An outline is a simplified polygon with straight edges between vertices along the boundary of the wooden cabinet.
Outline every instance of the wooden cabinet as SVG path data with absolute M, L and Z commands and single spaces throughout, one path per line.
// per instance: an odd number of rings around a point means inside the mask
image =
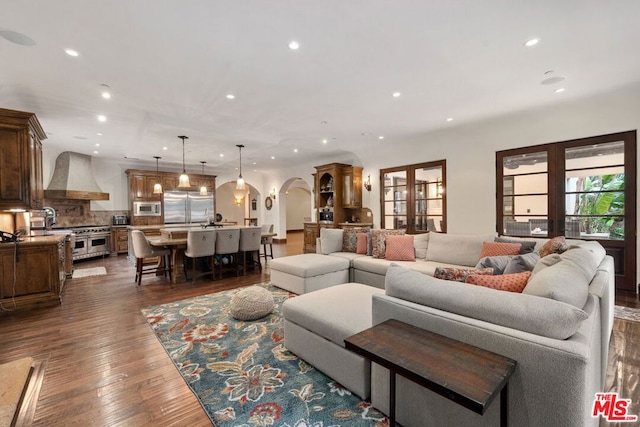
M 42 207 L 43 199 L 42 150 L 41 141 L 47 138 L 35 114 L 4 109 L 0 109 L 0 210 L 17 209 L 37 209 Z
M 342 169 L 343 182 L 342 189 L 342 203 L 344 208 L 362 208 L 362 167 L 347 167 Z
M 316 253 L 316 240 L 319 236 L 319 225 L 316 223 L 304 223 L 304 240 L 303 253 Z
M 0 246 L 0 301 L 5 308 L 18 308 L 57 304 L 61 302 L 60 293 L 65 276 L 64 267 L 64 235 L 57 238 L 52 238 L 42 243 L 19 243 L 17 249 L 14 244 L 5 244 Z
M 133 216 L 133 202 L 138 201 L 159 201 L 163 202 L 163 194 L 153 194 L 154 185 L 158 182 L 162 183 L 163 191 L 178 190 L 179 173 L 150 171 L 142 170 L 127 170 L 129 185 L 129 204 L 131 224 L 136 226 L 159 225 L 164 224 L 164 214 L 160 216 Z M 215 176 L 207 175 L 190 174 L 191 187 L 188 191 L 199 191 L 201 185 L 205 185 L 210 193 L 215 193 Z M 162 212 L 164 212 L 164 206 L 162 206 Z
M 359 212 L 353 210 L 359 210 L 362 206 L 362 167 L 353 166 L 339 163 L 334 163 L 315 167 L 317 172 L 314 174 L 316 199 L 315 203 L 317 211 L 317 218 L 320 223 L 325 225 L 330 224 L 337 226 L 338 223 L 343 223 L 352 216 L 358 216 Z
M 126 225 L 122 226 L 111 226 L 112 238 L 112 255 L 116 255 L 128 252 L 128 229 Z

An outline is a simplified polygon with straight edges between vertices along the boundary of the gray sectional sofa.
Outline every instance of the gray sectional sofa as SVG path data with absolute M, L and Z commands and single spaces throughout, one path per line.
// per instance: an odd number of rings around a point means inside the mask
M 614 289 L 614 268 L 612 259 L 597 242 L 569 241 L 571 247 L 565 253 L 546 256 L 538 262 L 523 293 L 513 293 L 432 278 L 435 267 L 447 265 L 472 267 L 476 264 L 483 242 L 494 239 L 494 235 L 479 236 L 429 233 L 413 240 L 418 260 L 414 262 L 392 262 L 367 256 L 329 250 L 337 247 L 337 234 L 320 238 L 319 252 L 350 259 L 351 280 L 360 284 L 347 284 L 309 293 L 289 300 L 283 307 L 285 319 L 285 346 L 290 334 L 294 352 L 305 358 L 305 344 L 313 343 L 313 353 L 326 354 L 332 358 L 325 371 L 337 381 L 357 385 L 356 393 L 364 398 L 369 395 L 374 406 L 388 414 L 388 371 L 377 365 L 358 362 L 344 348 L 343 339 L 364 328 L 392 318 L 510 357 L 519 363 L 510 381 L 509 420 L 511 425 L 524 426 L 558 425 L 567 426 L 598 425 L 598 420 L 590 416 L 595 393 L 603 390 L 609 344 L 613 323 Z M 397 421 L 405 426 L 444 425 L 466 426 L 499 425 L 499 401 L 495 401 L 482 417 L 400 377 L 397 384 Z M 361 304 L 351 304 L 348 317 L 320 318 L 346 297 L 355 302 L 354 293 L 365 293 L 361 283 L 379 288 L 376 292 L 368 291 Z M 344 355 L 346 364 L 359 369 L 335 370 Z M 544 244 L 547 239 L 539 239 L 536 249 Z

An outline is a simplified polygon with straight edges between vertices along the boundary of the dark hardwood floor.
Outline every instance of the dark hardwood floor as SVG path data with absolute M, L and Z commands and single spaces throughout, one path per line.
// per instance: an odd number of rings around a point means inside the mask
M 98 426 L 169 426 L 173 425 L 205 426 L 212 424 L 168 357 L 139 310 L 149 306 L 270 280 L 269 264 L 261 273 L 255 272 L 242 276 L 213 281 L 204 278 L 196 282 L 171 285 L 164 279 L 149 275 L 144 276 L 141 288 L 134 284 L 134 270 L 123 255 L 76 263 L 76 268 L 106 266 L 107 276 L 67 280 L 63 293 L 63 304 L 55 307 L 23 311 L 0 313 L 0 363 L 31 355 L 43 370 L 43 381 L 33 420 L 22 425 L 45 426 L 93 425 Z M 636 388 L 640 378 L 640 323 L 616 320 L 609 358 L 608 389 L 633 400 L 631 414 L 639 414 L 640 391 Z M 274 244 L 274 257 L 303 253 L 303 233 L 288 233 L 287 243 Z M 636 295 L 625 295 L 618 303 L 640 307 Z

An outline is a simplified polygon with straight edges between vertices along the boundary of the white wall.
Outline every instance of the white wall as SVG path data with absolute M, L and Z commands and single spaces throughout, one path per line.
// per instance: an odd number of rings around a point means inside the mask
M 302 230 L 304 227 L 304 217 L 310 216 L 311 204 L 311 192 L 299 187 L 294 187 L 289 189 L 285 196 L 287 200 L 286 219 L 286 226 L 287 230 Z

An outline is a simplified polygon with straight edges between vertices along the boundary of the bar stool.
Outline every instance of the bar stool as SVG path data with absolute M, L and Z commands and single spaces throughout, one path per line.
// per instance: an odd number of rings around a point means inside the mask
M 164 257 L 164 276 L 168 273 L 170 281 L 172 277 L 171 274 L 172 268 L 171 264 L 170 249 L 160 248 L 156 248 L 150 245 L 147 238 L 141 230 L 132 230 L 132 240 L 133 248 L 136 259 L 136 275 L 135 279 L 138 286 L 140 287 L 142 275 L 157 272 L 160 267 L 159 262 L 157 265 L 144 268 L 144 260 L 148 258 L 157 257 Z
M 267 258 L 269 255 L 273 260 L 273 246 L 272 248 L 273 240 L 273 236 L 264 236 L 260 239 L 263 246 L 263 255 L 265 259 L 265 265 L 267 262 Z M 261 229 L 262 234 L 269 233 L 273 233 L 273 224 L 262 224 Z M 270 252 L 267 255 L 267 245 L 269 245 Z
M 200 229 L 198 230 L 189 230 L 187 236 L 187 246 L 184 255 L 187 257 L 192 258 L 192 271 L 191 275 L 192 283 L 195 283 L 195 278 L 211 274 L 215 279 L 214 261 L 214 257 L 216 250 L 216 230 L 212 229 Z M 196 274 L 196 259 L 206 257 L 211 257 L 211 272 L 203 272 L 197 275 Z M 185 263 L 185 278 L 187 275 Z
M 239 275 L 237 259 L 239 248 L 240 228 L 223 228 L 216 231 L 215 249 L 216 257 L 220 257 L 220 264 L 219 268 L 220 274 L 220 278 L 222 278 L 222 271 L 226 268 L 223 260 L 227 254 L 229 260 L 228 265 L 230 270 L 232 266 L 235 271 L 237 276 Z
M 246 274 L 247 260 L 247 254 L 251 252 L 251 263 L 259 265 L 258 266 L 261 273 L 262 269 L 260 260 L 261 232 L 261 227 L 253 226 L 255 227 L 245 227 L 240 229 L 240 239 L 239 244 L 240 260 L 242 261 L 243 271 L 243 275 Z M 254 253 L 258 253 L 257 262 L 254 257 Z

